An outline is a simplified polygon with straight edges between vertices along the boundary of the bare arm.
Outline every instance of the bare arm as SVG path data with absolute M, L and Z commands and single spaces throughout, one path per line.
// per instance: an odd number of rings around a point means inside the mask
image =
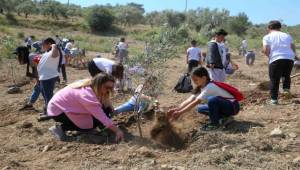
M 195 97 L 194 96 L 190 96 L 190 97 L 180 104 L 178 108 L 177 109 L 177 110 L 181 110 L 182 109 L 191 103 L 195 100 Z
M 54 58 L 58 57 L 60 55 L 58 50 L 59 50 L 56 44 L 52 44 L 52 51 L 51 49 L 52 54 L 51 57 Z
M 268 58 L 270 54 L 270 47 L 266 45 L 264 46 L 263 47 L 263 52 Z
M 186 62 L 188 65 L 188 60 L 189 52 L 187 52 L 186 58 Z
M 292 43 L 291 46 L 292 49 L 295 54 L 296 54 L 296 48 L 294 43 Z

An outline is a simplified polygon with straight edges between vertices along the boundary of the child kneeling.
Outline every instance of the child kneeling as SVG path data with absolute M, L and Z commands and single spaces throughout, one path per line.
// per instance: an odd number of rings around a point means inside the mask
M 240 111 L 240 107 L 239 100 L 242 100 L 243 98 L 242 94 L 237 91 L 236 89 L 224 83 L 216 82 L 210 80 L 209 74 L 207 70 L 203 67 L 199 67 L 194 69 L 192 73 L 192 80 L 196 86 L 196 94 L 191 96 L 177 107 L 169 110 L 167 114 L 173 119 L 176 119 L 184 113 L 189 111 L 197 105 L 199 105 L 197 110 L 198 112 L 209 116 L 210 122 L 202 127 L 202 130 L 210 130 L 219 129 L 220 125 L 225 123 L 225 120 L 227 120 L 238 113 Z M 232 88 L 236 93 L 240 93 L 238 95 L 232 93 Z M 205 102 L 208 104 L 200 104 Z M 225 86 L 224 88 L 221 86 Z

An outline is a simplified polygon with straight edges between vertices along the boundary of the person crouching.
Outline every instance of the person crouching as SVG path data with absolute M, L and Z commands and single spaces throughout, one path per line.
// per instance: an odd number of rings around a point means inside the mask
M 116 134 L 116 141 L 122 140 L 124 136 L 123 132 L 119 128 L 113 124 L 113 121 L 109 118 L 107 108 L 111 108 L 110 101 L 110 95 L 114 88 L 115 83 L 115 79 L 110 75 L 103 73 L 97 75 L 92 79 L 87 79 L 83 80 L 73 83 L 59 91 L 55 94 L 51 100 L 48 105 L 48 113 L 56 122 L 60 122 L 62 124 L 53 126 L 49 129 L 52 134 L 59 140 L 65 140 L 66 138 L 65 132 L 70 130 L 78 131 L 92 129 L 98 127 L 102 129 L 104 126 L 112 131 Z

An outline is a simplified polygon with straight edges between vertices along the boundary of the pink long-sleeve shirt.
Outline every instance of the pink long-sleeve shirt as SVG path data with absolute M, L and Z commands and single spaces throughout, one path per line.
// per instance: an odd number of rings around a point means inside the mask
M 93 117 L 99 120 L 105 126 L 109 128 L 113 125 L 112 120 L 107 117 L 102 108 L 102 104 L 98 100 L 94 92 L 91 87 L 76 88 L 66 87 L 56 93 L 53 97 L 48 104 L 47 112 L 49 116 L 57 116 L 63 113 L 65 113 L 68 118 L 77 126 L 82 129 L 89 129 L 93 128 Z

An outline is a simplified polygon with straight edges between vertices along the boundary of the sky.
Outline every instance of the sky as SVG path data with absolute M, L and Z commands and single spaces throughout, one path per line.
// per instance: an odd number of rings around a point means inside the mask
M 245 12 L 248 16 L 251 22 L 255 24 L 266 23 L 271 20 L 277 19 L 278 20 L 282 20 L 284 24 L 291 25 L 296 25 L 300 24 L 300 0 L 188 0 L 188 9 L 195 9 L 199 7 L 207 8 L 206 7 L 213 9 L 216 8 L 224 8 L 230 11 L 231 15 L 235 15 L 241 12 Z M 125 4 L 131 2 L 143 4 L 146 12 L 156 11 L 160 11 L 166 9 L 170 9 L 180 11 L 185 11 L 185 0 L 69 0 L 70 2 L 85 7 L 97 4 L 102 5 L 109 3 L 113 5 L 118 4 Z M 67 3 L 68 0 L 58 0 L 63 3 Z

